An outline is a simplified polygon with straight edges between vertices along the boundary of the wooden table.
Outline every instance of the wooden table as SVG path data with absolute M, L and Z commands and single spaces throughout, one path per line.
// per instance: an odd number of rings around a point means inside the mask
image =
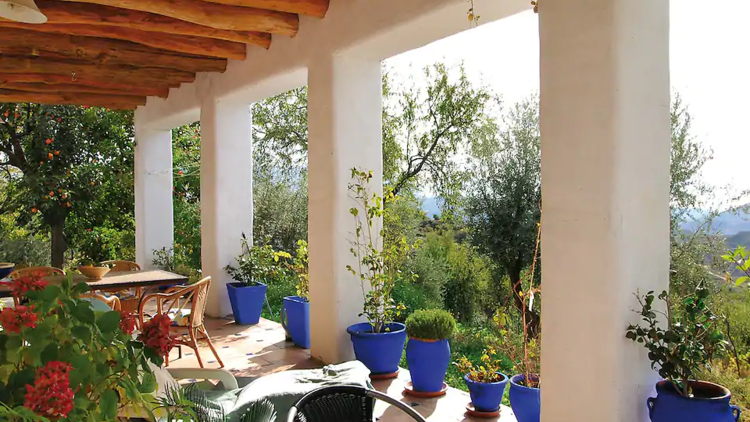
M 106 274 L 101 280 L 93 280 L 88 278 L 81 274 L 73 273 L 73 279 L 75 283 L 82 282 L 86 282 L 92 290 L 103 290 L 120 289 L 124 290 L 132 288 L 143 287 L 154 287 L 178 284 L 184 284 L 188 282 L 188 277 L 161 270 L 146 270 L 142 271 L 112 272 Z M 6 285 L 0 285 L 0 297 L 6 297 L 10 296 L 10 288 Z M 68 276 L 51 276 L 44 279 L 53 283 L 61 281 Z

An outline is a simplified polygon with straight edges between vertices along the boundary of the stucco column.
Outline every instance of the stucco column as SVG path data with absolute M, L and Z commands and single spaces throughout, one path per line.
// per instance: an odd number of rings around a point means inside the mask
M 542 228 L 542 422 L 568 421 L 585 422 L 647 422 L 646 399 L 657 377 L 651 370 L 643 347 L 624 338 L 628 323 L 636 321 L 634 292 L 668 289 L 669 245 L 670 96 L 669 69 L 669 0 L 588 0 L 540 1 L 541 78 L 541 116 L 543 221 Z
M 135 188 L 135 214 L 136 260 L 144 269 L 151 268 L 155 251 L 164 248 L 170 249 L 173 245 L 174 233 L 173 219 L 172 138 L 170 130 L 158 130 L 148 129 L 139 124 L 138 113 L 136 113 L 135 126 L 136 141 L 134 170 Z
M 363 298 L 359 278 L 346 271 L 346 264 L 357 265 L 350 252 L 351 234 L 354 230 L 354 220 L 348 210 L 355 205 L 347 193 L 353 167 L 374 171 L 372 189 L 382 194 L 382 94 L 380 61 L 344 56 L 317 58 L 309 67 L 309 90 L 308 103 L 309 137 L 308 163 L 309 179 L 309 249 L 311 329 L 311 352 L 313 356 L 330 363 L 353 359 L 353 353 L 346 327 L 362 320 L 357 315 L 362 312 Z
M 201 198 L 202 276 L 212 276 L 212 281 L 206 311 L 210 316 L 222 317 L 232 313 L 225 285 L 232 281 L 224 269 L 227 265 L 236 264 L 235 259 L 242 252 L 241 236 L 244 231 L 252 246 L 253 226 L 253 193 L 252 184 L 253 168 L 251 131 L 252 127 L 251 111 L 248 104 L 218 102 L 210 97 L 202 99 L 201 116 Z

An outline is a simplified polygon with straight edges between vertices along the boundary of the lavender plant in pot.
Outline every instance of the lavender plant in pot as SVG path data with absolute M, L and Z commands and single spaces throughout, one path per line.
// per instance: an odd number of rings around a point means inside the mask
M 663 291 L 657 298 L 665 304 L 663 308 L 654 305 L 656 297 L 653 290 L 642 296 L 636 294 L 641 308 L 637 313 L 641 316 L 643 324 L 627 326 L 626 337 L 642 345 L 647 349 L 652 368 L 664 379 L 656 384 L 657 397 L 648 397 L 647 404 L 651 421 L 656 422 L 678 421 L 683 422 L 733 422 L 739 420 L 740 412 L 739 408 L 730 404 L 731 394 L 726 387 L 695 379 L 695 374 L 708 363 L 715 354 L 724 350 L 726 343 L 722 334 L 717 327 L 718 319 L 708 305 L 709 289 L 701 283 L 693 293 L 682 299 L 679 311 L 667 292 Z

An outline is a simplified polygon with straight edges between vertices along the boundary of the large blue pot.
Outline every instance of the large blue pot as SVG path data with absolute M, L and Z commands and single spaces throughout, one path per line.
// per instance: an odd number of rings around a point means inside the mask
M 438 392 L 442 390 L 444 380 L 450 361 L 451 356 L 449 343 L 447 339 L 439 340 L 425 340 L 410 338 L 406 350 L 406 356 L 411 376 L 413 390 L 420 392 Z
M 368 323 L 360 323 L 348 327 L 347 331 L 350 335 L 356 358 L 360 361 L 370 370 L 373 375 L 378 375 L 395 373 L 399 368 L 400 361 L 406 340 L 406 336 L 405 325 L 400 323 L 392 323 L 387 325 L 388 332 L 376 333 L 372 333 L 372 326 Z
M 301 348 L 310 349 L 310 319 L 309 302 L 303 298 L 298 296 L 292 296 L 290 297 L 285 297 L 281 311 L 281 322 L 283 327 L 291 337 L 294 344 Z
M 656 384 L 657 397 L 647 399 L 651 422 L 670 422 L 674 421 L 685 422 L 734 422 L 739 420 L 741 410 L 736 406 L 730 404 L 731 394 L 729 390 L 717 384 L 699 381 L 690 382 L 694 398 L 688 398 L 681 395 L 677 392 L 670 381 L 662 381 Z
M 510 384 L 509 398 L 511 407 L 518 422 L 540 422 L 541 397 L 539 388 L 530 388 L 520 384 L 525 379 L 525 375 L 521 374 L 511 377 Z M 538 375 L 531 375 L 532 379 L 534 378 L 538 379 Z
M 503 377 L 501 381 L 490 383 L 475 382 L 469 379 L 467 374 L 463 377 L 468 388 L 473 406 L 476 411 L 489 413 L 498 411 L 501 404 L 505 389 L 508 382 L 508 378 L 505 374 L 497 373 Z
M 14 269 L 15 264 L 11 263 L 0 263 L 0 279 L 3 279 L 9 276 L 10 274 Z
M 247 286 L 241 283 L 230 283 L 226 285 L 232 309 L 234 315 L 235 323 L 241 325 L 253 325 L 259 322 L 267 290 L 267 286 L 261 283 L 251 286 Z

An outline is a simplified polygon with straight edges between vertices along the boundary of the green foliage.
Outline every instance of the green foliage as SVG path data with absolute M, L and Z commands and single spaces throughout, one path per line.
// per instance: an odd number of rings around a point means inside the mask
M 376 193 L 369 193 L 369 187 L 373 175 L 372 171 L 363 171 L 353 168 L 351 172 L 352 181 L 348 187 L 351 197 L 357 205 L 349 210 L 355 221 L 354 238 L 350 240 L 352 247 L 350 251 L 359 263 L 357 269 L 347 264 L 346 269 L 360 279 L 364 298 L 364 308 L 360 316 L 365 316 L 372 327 L 374 333 L 384 332 L 404 308 L 402 304 L 396 304 L 392 297 L 392 292 L 403 264 L 410 251 L 416 246 L 408 242 L 404 236 L 400 239 L 384 245 L 382 252 L 379 246 L 383 244 L 384 232 L 382 222 L 388 212 L 384 205 L 384 199 Z M 387 198 L 392 198 L 394 194 L 390 193 Z
M 134 260 L 135 256 L 135 247 L 134 230 L 129 230 L 125 231 L 107 227 L 94 227 L 79 236 L 78 251 L 84 257 L 97 263 L 109 260 Z
M 262 173 L 259 168 L 255 170 L 253 183 L 254 189 L 253 231 L 255 240 L 260 239 L 277 250 L 293 253 L 296 248 L 298 239 L 306 240 L 308 232 L 308 203 L 307 180 L 305 173 L 297 175 L 273 175 L 273 173 Z
M 171 248 L 160 248 L 162 249 L 152 251 L 154 256 L 152 263 L 154 266 L 163 270 L 186 276 L 191 284 L 201 280 L 201 270 L 190 266 L 184 263 L 188 260 L 177 251 L 175 251 Z
M 452 315 L 447 311 L 435 309 L 429 310 L 418 310 L 411 314 L 406 320 L 406 330 L 409 337 L 417 339 L 432 340 L 440 340 L 450 338 L 456 327 L 456 322 Z
M 707 304 L 710 292 L 703 285 L 699 285 L 694 294 L 685 297 L 682 302 L 684 311 L 678 315 L 674 315 L 668 293 L 664 291 L 657 297 L 666 304 L 666 313 L 654 308 L 654 292 L 649 292 L 644 296 L 636 296 L 642 308 L 639 312 L 645 325 L 629 325 L 626 334 L 627 338 L 644 345 L 648 350 L 653 369 L 657 369 L 660 375 L 674 384 L 683 396 L 688 397 L 690 393 L 689 380 L 695 379 L 697 373 L 714 355 L 723 351 L 726 343 L 719 329 L 716 316 Z M 666 329 L 662 328 L 657 314 L 662 314 L 667 320 L 668 325 Z
M 747 283 L 750 278 L 750 251 L 747 251 L 744 246 L 738 246 L 735 250 L 722 255 L 722 259 L 727 262 L 731 263 L 733 268 L 743 274 L 735 280 L 735 285 L 738 286 Z M 731 277 L 730 273 L 726 273 L 727 281 L 729 281 Z
M 697 375 L 697 379 L 718 384 L 730 390 L 732 395 L 732 403 L 739 406 L 743 414 L 750 412 L 750 377 L 747 376 L 747 364 L 745 363 L 742 368 L 742 375 L 738 376 L 733 363 L 726 361 L 715 361 L 708 367 L 702 368 Z
M 173 205 L 174 213 L 174 250 L 178 264 L 193 269 L 200 269 L 202 264 L 201 257 L 201 232 L 200 203 L 181 199 L 175 198 Z
M 0 240 L 0 262 L 8 262 L 15 263 L 18 268 L 24 267 L 41 266 L 49 265 L 50 254 L 49 253 L 49 243 L 31 236 L 19 239 L 6 239 Z
M 303 240 L 299 240 L 297 243 L 298 245 L 292 266 L 293 271 L 297 274 L 297 278 L 296 291 L 297 295 L 309 301 L 309 263 L 308 246 L 307 242 Z
M 269 245 L 249 247 L 247 238 L 243 232 L 242 237 L 242 247 L 244 252 L 236 258 L 238 267 L 235 267 L 230 265 L 224 268 L 234 280 L 248 286 L 257 285 L 258 283 L 271 284 L 278 278 L 287 276 L 290 270 L 289 263 L 291 259 L 291 255 L 285 252 L 276 251 Z

